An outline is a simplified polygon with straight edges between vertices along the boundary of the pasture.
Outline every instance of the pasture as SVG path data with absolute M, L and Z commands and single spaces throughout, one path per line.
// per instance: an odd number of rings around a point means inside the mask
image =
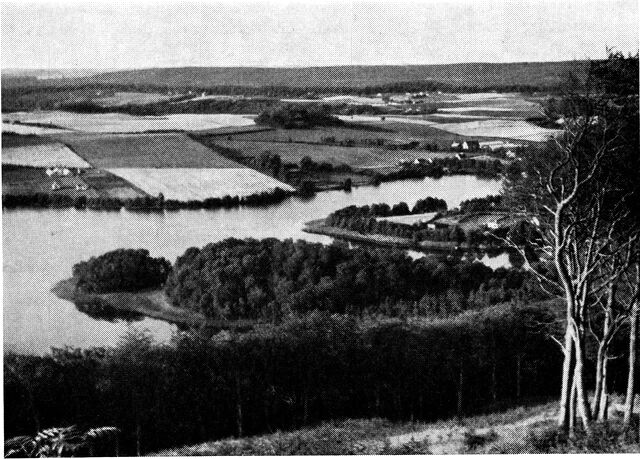
M 60 141 L 68 145 L 95 167 L 104 169 L 117 168 L 237 168 L 241 166 L 182 134 L 176 133 L 166 134 L 71 134 L 58 137 Z
M 44 135 L 61 133 L 70 132 L 66 129 L 54 128 L 49 128 L 41 126 L 22 124 L 10 122 L 2 122 L 2 133 L 6 133 L 20 135 Z
M 181 95 L 171 95 L 159 93 L 147 92 L 115 92 L 114 94 L 104 97 L 98 97 L 92 100 L 95 103 L 103 107 L 114 107 L 124 105 L 144 105 L 148 104 L 169 101 L 183 96 Z
M 90 164 L 77 155 L 66 146 L 61 143 L 48 140 L 32 136 L 20 136 L 2 135 L 2 164 L 21 166 L 40 167 L 38 168 L 54 167 L 58 166 L 72 168 L 90 168 Z
M 20 112 L 3 114 L 3 129 L 6 122 L 18 121 L 24 123 L 51 124 L 68 130 L 90 133 L 139 133 L 157 131 L 199 131 L 230 127 L 250 126 L 255 124 L 252 118 L 241 115 L 229 114 L 176 114 L 160 116 L 136 116 L 120 113 L 86 114 L 55 110 L 50 111 L 32 112 Z
M 38 168 L 21 166 L 3 165 L 2 170 L 2 195 L 31 195 L 38 193 L 56 195 L 68 195 L 74 197 L 83 196 L 95 198 L 100 195 L 95 189 L 79 190 L 75 189 L 76 184 L 85 184 L 81 176 L 65 177 L 49 177 L 42 168 Z M 52 190 L 52 186 L 55 181 L 60 187 L 60 189 Z
M 294 191 L 292 187 L 275 179 L 248 168 L 197 169 L 181 168 L 164 169 L 142 168 L 115 168 L 107 171 L 127 181 L 152 196 L 156 196 L 162 193 L 166 199 L 171 199 L 183 201 L 196 200 L 204 200 L 208 198 L 221 198 L 227 195 L 240 197 L 263 192 L 271 191 L 278 187 L 286 191 Z
M 383 148 L 365 147 L 345 147 L 329 145 L 297 143 L 269 142 L 233 140 L 216 140 L 215 145 L 240 151 L 243 156 L 256 157 L 267 151 L 273 154 L 278 154 L 284 163 L 299 163 L 305 156 L 317 163 L 326 162 L 336 166 L 345 164 L 355 168 L 371 168 L 395 166 L 399 161 L 416 157 L 416 152 L 396 150 L 387 150 Z
M 381 221 L 387 221 L 393 223 L 408 225 L 414 225 L 420 223 L 424 223 L 432 221 L 438 214 L 438 212 L 428 212 L 430 213 L 415 214 L 399 216 L 381 217 L 377 217 L 376 220 Z
M 488 137 L 541 142 L 546 141 L 562 132 L 559 130 L 543 128 L 527 122 L 523 120 L 511 119 L 490 119 L 486 120 L 457 123 L 444 123 L 437 125 L 437 128 L 449 132 L 462 136 L 475 137 Z

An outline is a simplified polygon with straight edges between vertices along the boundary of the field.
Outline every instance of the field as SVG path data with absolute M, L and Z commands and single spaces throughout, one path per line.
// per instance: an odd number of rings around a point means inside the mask
M 60 166 L 72 168 L 87 168 L 91 166 L 63 144 L 32 136 L 10 136 L 4 135 L 2 138 L 2 164 L 6 164 L 37 167 L 42 168 Z
M 280 155 L 284 163 L 299 163 L 303 157 L 307 156 L 317 163 L 327 162 L 335 166 L 345 164 L 357 168 L 370 168 L 394 166 L 401 160 L 415 157 L 416 153 L 396 150 L 392 151 L 381 148 L 363 147 L 344 147 L 328 145 L 298 143 L 264 142 L 214 140 L 216 145 L 241 151 L 244 156 L 256 157 L 266 151 Z
M 400 216 L 384 217 L 379 217 L 375 220 L 382 221 L 389 221 L 389 222 L 407 225 L 413 225 L 419 223 L 428 222 L 432 220 L 439 213 L 435 212 L 429 212 L 431 213 L 416 214 Z
M 113 107 L 130 104 L 135 105 L 143 105 L 153 103 L 168 101 L 182 96 L 169 95 L 165 94 L 148 92 L 115 92 L 112 96 L 100 97 L 93 99 L 93 102 L 104 107 Z
M 69 132 L 68 130 L 56 128 L 49 128 L 38 126 L 30 125 L 26 125 L 15 123 L 4 122 L 3 119 L 2 128 L 2 133 L 11 133 L 21 135 L 45 135 L 52 134 Z
M 519 140 L 542 142 L 547 140 L 560 133 L 560 130 L 549 129 L 537 126 L 522 120 L 492 119 L 488 120 L 475 121 L 460 123 L 445 123 L 438 125 L 438 128 L 450 132 L 460 135 L 471 137 L 495 137 Z
M 73 134 L 57 137 L 60 141 L 68 145 L 95 167 L 104 169 L 115 168 L 235 168 L 242 167 L 233 161 L 223 157 L 183 134 L 172 133 L 168 134 Z
M 98 197 L 98 192 L 92 189 L 84 190 L 76 190 L 74 185 L 86 183 L 79 176 L 67 177 L 48 177 L 43 169 L 39 168 L 16 166 L 2 167 L 2 191 L 3 195 L 30 195 L 36 193 L 59 195 Z M 62 187 L 57 190 L 52 190 L 51 186 L 55 181 Z
M 108 171 L 120 177 L 153 196 L 162 193 L 166 199 L 172 199 L 184 201 L 193 200 L 204 200 L 211 197 L 238 196 L 245 196 L 266 191 L 271 191 L 276 187 L 293 192 L 293 188 L 275 179 L 248 168 L 196 169 L 179 168 L 167 169 L 137 168 L 115 168 Z
M 144 192 L 132 186 L 124 180 L 105 171 L 94 169 L 84 169 L 80 175 L 72 177 L 49 177 L 42 168 L 15 166 L 2 166 L 2 193 L 6 195 L 31 195 L 37 193 L 56 195 L 85 196 L 89 198 L 104 197 L 126 199 L 146 196 Z M 87 184 L 88 190 L 75 190 L 75 184 Z M 51 185 L 55 182 L 61 185 L 61 190 L 52 190 Z
M 242 115 L 224 114 L 176 114 L 161 116 L 133 116 L 121 113 L 85 114 L 54 110 L 52 111 L 30 112 L 20 112 L 3 114 L 3 122 L 19 121 L 24 123 L 52 124 L 58 127 L 71 130 L 90 133 L 128 133 L 158 131 L 197 131 L 231 127 L 251 126 L 255 124 L 253 120 Z

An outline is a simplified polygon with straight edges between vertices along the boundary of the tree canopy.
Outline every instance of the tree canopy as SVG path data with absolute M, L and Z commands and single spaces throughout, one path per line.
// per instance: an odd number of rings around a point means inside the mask
M 118 249 L 73 265 L 73 275 L 77 282 L 77 288 L 83 291 L 91 293 L 103 293 L 119 291 L 136 291 L 144 289 L 159 287 L 164 283 L 171 269 L 171 265 L 165 258 L 154 258 L 149 255 L 149 251 L 145 249 Z

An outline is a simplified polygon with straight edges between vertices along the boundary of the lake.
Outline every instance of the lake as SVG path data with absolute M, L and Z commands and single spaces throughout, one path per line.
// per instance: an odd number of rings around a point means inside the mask
M 438 179 L 412 180 L 384 183 L 376 187 L 354 188 L 351 192 L 337 191 L 322 192 L 309 199 L 291 198 L 279 204 L 263 208 L 247 208 L 212 210 L 188 210 L 159 212 L 105 211 L 66 209 L 31 209 L 3 210 L 3 326 L 5 351 L 38 354 L 48 352 L 51 347 L 75 346 L 80 347 L 114 345 L 129 327 L 148 329 L 156 341 L 165 342 L 171 337 L 176 326 L 147 318 L 129 323 L 97 320 L 77 310 L 72 303 L 59 299 L 49 291 L 55 283 L 70 276 L 72 267 L 75 263 L 117 248 L 146 248 L 155 256 L 164 256 L 172 262 L 189 247 L 198 247 L 229 237 L 258 239 L 268 237 L 302 239 L 315 242 L 330 243 L 332 238 L 301 232 L 305 221 L 321 218 L 342 207 L 385 202 L 391 204 L 404 201 L 413 206 L 418 199 L 431 196 L 445 199 L 450 209 L 457 206 L 462 200 L 500 193 L 502 182 L 467 176 L 448 176 Z

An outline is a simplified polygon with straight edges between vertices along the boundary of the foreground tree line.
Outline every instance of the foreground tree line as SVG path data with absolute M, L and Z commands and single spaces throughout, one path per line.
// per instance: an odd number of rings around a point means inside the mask
M 623 355 L 627 360 L 625 426 L 631 427 L 637 385 L 635 381 L 640 288 L 640 184 L 637 174 L 640 169 L 638 110 L 638 57 L 612 53 L 607 61 L 592 63 L 586 84 L 574 87 L 548 111 L 564 120 L 565 134 L 555 143 L 526 156 L 511 170 L 507 182 L 505 198 L 508 206 L 535 218 L 540 238 L 533 242 L 544 261 L 530 270 L 545 291 L 561 299 L 565 305 L 565 334 L 561 346 L 564 356 L 558 423 L 561 430 L 574 436 L 579 418 L 582 429 L 590 436 L 594 421 L 606 421 L 612 382 L 610 368 L 618 354 L 612 351 L 612 342 L 626 334 L 627 350 Z M 594 380 L 594 396 L 588 400 L 589 380 Z M 589 357 L 594 358 L 595 366 L 590 366 Z M 518 244 L 506 238 L 516 249 Z M 596 349 L 590 357 L 590 346 Z
M 107 424 L 121 429 L 120 452 L 131 455 L 208 440 L 296 428 L 329 419 L 382 417 L 394 420 L 431 420 L 456 414 L 462 416 L 496 404 L 556 393 L 559 376 L 553 371 L 561 358 L 547 334 L 555 319 L 552 310 L 542 304 L 532 307 L 502 306 L 464 314 L 453 319 L 420 322 L 386 321 L 375 323 L 357 322 L 353 317 L 316 312 L 242 335 L 223 334 L 212 337 L 189 333 L 177 334 L 169 345 L 155 345 L 146 335 L 132 332 L 115 348 L 57 349 L 44 356 L 4 355 L 5 437 L 35 433 L 45 427 L 75 425 L 81 428 Z

